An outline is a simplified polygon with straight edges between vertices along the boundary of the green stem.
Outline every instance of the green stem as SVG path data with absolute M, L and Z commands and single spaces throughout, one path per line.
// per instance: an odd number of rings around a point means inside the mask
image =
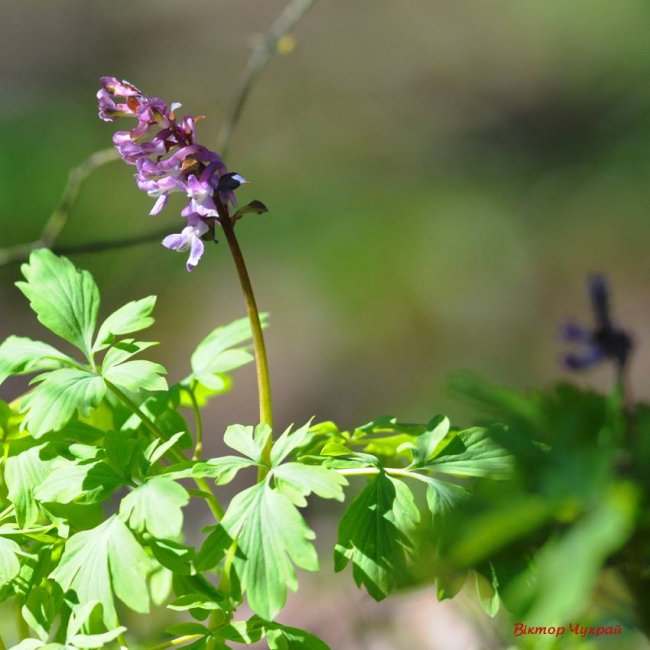
M 344 476 L 362 476 L 377 475 L 382 471 L 388 475 L 402 477 L 420 481 L 429 484 L 428 478 L 425 476 L 405 469 L 397 468 L 384 468 L 380 469 L 376 467 L 368 467 L 364 468 L 338 469 L 335 471 Z
M 234 231 L 234 227 L 227 209 L 222 203 L 218 201 L 218 209 L 221 216 L 220 221 L 234 261 L 245 300 L 252 333 L 257 371 L 257 377 L 259 400 L 259 415 L 260 423 L 272 426 L 272 407 L 269 371 L 264 338 L 257 305 L 252 286 L 243 255 Z M 271 435 L 262 454 L 262 464 L 268 466 L 270 462 L 270 453 L 273 442 Z M 268 468 L 264 467 L 259 471 L 258 480 L 262 480 L 268 471 Z
M 151 647 L 149 650 L 163 650 L 181 645 L 197 639 L 202 638 L 203 635 L 199 634 L 192 634 L 178 637 L 170 641 L 167 641 L 157 645 Z
M 27 624 L 22 615 L 22 608 L 23 600 L 19 597 L 15 602 L 15 613 L 16 623 L 19 640 L 21 641 L 29 637 L 30 633 L 29 628 Z
M 194 451 L 191 459 L 197 461 L 201 457 L 203 445 L 203 428 L 200 408 L 194 392 L 197 383 L 193 381 L 191 387 L 185 387 L 186 392 L 189 394 L 192 405 L 195 423 L 195 432 L 196 438 Z
M 6 644 L 5 644 L 4 640 L 0 634 L 0 650 L 7 650 Z
M 154 437 L 163 440 L 167 439 L 164 433 L 157 424 L 153 421 L 124 393 L 118 388 L 110 382 L 104 379 L 107 386 L 124 404 L 138 416 L 146 428 L 152 433 Z M 206 500 L 208 505 L 216 520 L 220 521 L 223 516 L 225 511 L 212 491 L 207 481 L 202 478 L 194 478 L 193 480 L 199 489 L 206 493 Z M 173 448 L 169 452 L 180 462 L 187 462 L 187 458 L 180 452 Z

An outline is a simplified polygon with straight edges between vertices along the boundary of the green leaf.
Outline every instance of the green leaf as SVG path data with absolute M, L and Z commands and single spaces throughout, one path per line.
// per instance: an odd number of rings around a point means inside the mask
M 157 438 L 147 449 L 145 453 L 145 457 L 151 466 L 158 462 L 185 434 L 184 430 L 173 434 L 167 441 L 162 442 Z
M 20 546 L 15 541 L 0 536 L 0 588 L 17 577 L 20 571 L 21 564 L 18 556 L 21 552 Z
M 137 393 L 142 390 L 153 391 L 163 391 L 168 389 L 167 383 L 162 375 L 166 374 L 166 370 L 162 365 L 145 360 L 132 360 L 106 368 L 102 368 L 102 375 L 108 381 L 133 393 Z
M 268 439 L 272 432 L 270 427 L 265 424 L 261 424 L 253 428 L 252 426 L 234 425 L 229 426 L 224 435 L 224 442 L 231 448 L 239 452 L 243 455 L 258 463 L 261 461 L 261 456 Z
M 408 445 L 412 449 L 413 455 L 412 467 L 419 467 L 425 465 L 434 457 L 439 446 L 448 434 L 450 426 L 449 420 L 444 416 L 438 416 L 429 423 L 426 431 L 420 435 L 416 437 L 413 443 Z
M 150 317 L 156 302 L 156 296 L 149 296 L 142 299 L 129 302 L 112 313 L 102 324 L 99 329 L 93 349 L 94 352 L 105 348 L 112 342 L 114 338 L 148 328 L 154 323 L 154 318 Z
M 232 539 L 237 539 L 239 554 L 235 557 L 234 566 L 240 581 L 242 592 L 247 591 L 249 604 L 253 611 L 265 619 L 273 619 L 285 604 L 288 589 L 295 591 L 298 585 L 293 564 L 307 570 L 315 571 L 319 568 L 315 549 L 311 541 L 315 537 L 296 508 L 287 497 L 270 488 L 267 482 L 262 482 L 238 494 L 232 501 L 221 523 L 224 529 Z
M 48 344 L 24 337 L 10 336 L 0 345 L 0 386 L 10 376 L 26 374 L 32 372 L 60 368 L 73 361 L 67 356 Z
M 33 525 L 38 521 L 40 508 L 34 497 L 34 491 L 48 475 L 52 461 L 41 459 L 40 454 L 45 446 L 41 445 L 29 449 L 17 455 L 8 458 L 5 467 L 5 479 L 8 489 L 8 498 L 14 505 L 16 513 L 16 519 L 20 527 L 28 527 Z
M 214 478 L 216 485 L 224 485 L 232 481 L 239 470 L 249 467 L 257 466 L 257 463 L 249 459 L 235 456 L 225 456 L 204 461 L 192 463 L 186 467 L 182 466 L 182 469 L 175 469 L 172 467 L 169 471 L 165 471 L 164 475 L 174 479 L 189 478 Z
M 478 598 L 481 606 L 488 616 L 493 618 L 499 612 L 500 602 L 498 591 L 499 582 L 496 573 L 492 564 L 490 562 L 489 569 L 489 579 L 475 571 L 475 581 Z
M 510 583 L 504 595 L 504 602 L 514 606 L 513 614 L 534 624 L 566 620 L 582 615 L 591 600 L 592 592 L 606 560 L 627 541 L 634 530 L 639 498 L 634 486 L 624 483 L 610 486 L 602 495 L 598 505 L 578 521 L 562 535 L 551 539 L 542 547 L 529 571 L 525 571 Z
M 272 466 L 278 465 L 292 452 L 296 449 L 303 446 L 309 442 L 314 434 L 310 431 L 311 421 L 292 433 L 290 427 L 286 429 L 283 433 L 274 443 L 271 452 L 271 462 Z
M 222 525 L 217 525 L 208 536 L 205 540 L 197 556 L 197 568 L 200 570 L 206 570 L 211 569 L 217 566 L 224 556 L 226 552 L 233 542 L 233 540 Z
M 374 478 L 349 506 L 340 522 L 338 540 L 334 555 L 336 572 L 341 571 L 351 560 L 353 564 L 353 575 L 357 586 L 364 585 L 371 596 L 377 601 L 386 597 L 406 571 L 406 558 L 413 548 L 411 536 L 415 524 L 419 521 L 419 513 L 410 490 L 403 482 L 381 473 Z
M 194 379 L 209 388 L 219 389 L 223 382 L 217 376 L 221 373 L 228 372 L 254 360 L 252 355 L 244 349 L 234 347 L 251 342 L 252 335 L 248 318 L 244 318 L 235 321 L 226 326 L 217 328 L 206 337 L 197 347 L 191 358 L 192 375 L 187 381 Z M 268 323 L 268 318 L 267 314 L 260 314 L 262 327 L 266 327 Z M 219 386 L 213 385 L 216 377 Z
M 307 506 L 306 497 L 313 492 L 322 498 L 328 498 L 343 501 L 344 497 L 343 486 L 348 484 L 346 479 L 336 471 L 322 466 L 310 465 L 294 462 L 290 462 L 278 466 L 273 469 L 273 473 L 278 491 L 289 497 L 297 506 L 302 507 Z
M 96 323 L 100 300 L 97 287 L 89 272 L 79 270 L 66 258 L 57 256 L 49 250 L 41 249 L 31 253 L 29 263 L 22 265 L 21 270 L 27 282 L 18 282 L 17 286 L 27 297 L 40 322 L 51 331 L 81 350 L 90 358 L 92 343 L 92 338 Z
M 494 479 L 505 479 L 511 477 L 514 469 L 514 458 L 510 453 L 499 441 L 499 436 L 504 431 L 498 427 L 488 428 L 475 427 L 457 433 L 438 455 L 422 466 L 436 471 L 458 476 L 488 477 Z
M 103 370 L 121 364 L 133 356 L 158 344 L 155 342 L 149 342 L 137 341 L 133 339 L 123 339 L 110 347 L 105 354 L 102 364 Z
M 175 624 L 165 628 L 165 632 L 175 636 L 180 636 L 202 634 L 209 637 L 211 634 L 210 630 L 202 624 L 191 622 L 187 623 Z
M 58 431 L 66 425 L 78 410 L 84 417 L 88 415 L 90 410 L 97 407 L 105 395 L 106 387 L 101 378 L 88 371 L 70 368 L 53 371 L 44 375 L 44 379 L 22 401 L 20 410 L 27 413 L 21 425 L 28 430 L 33 437 L 37 438 L 51 431 Z
M 128 629 L 122 625 L 112 630 L 106 632 L 94 634 L 78 634 L 74 635 L 68 639 L 68 644 L 81 649 L 91 649 L 100 648 L 116 639 Z
M 329 646 L 320 639 L 310 633 L 300 629 L 283 625 L 276 623 L 265 623 L 266 638 L 269 650 L 331 650 Z
M 427 502 L 430 512 L 434 515 L 443 515 L 453 510 L 456 506 L 465 501 L 469 498 L 470 492 L 463 487 L 452 483 L 421 474 L 427 481 L 428 484 L 426 496 Z
M 10 648 L 10 650 L 38 650 L 45 647 L 46 643 L 40 640 L 31 638 L 26 638 Z M 60 644 L 53 643 L 47 645 L 48 650 L 67 650 L 65 646 Z
M 122 479 L 105 463 L 101 461 L 83 461 L 79 462 L 71 461 L 63 457 L 55 458 L 49 468 L 48 474 L 44 479 L 34 490 L 34 498 L 43 503 L 59 503 L 66 504 L 82 498 L 86 504 L 98 503 L 104 500 L 122 483 Z
M 148 480 L 143 484 L 136 488 L 123 498 L 120 505 L 120 516 L 137 533 L 148 532 L 153 536 L 160 539 L 175 539 L 181 536 L 183 521 L 182 509 L 189 501 L 189 495 L 183 487 L 171 479 L 161 476 L 157 476 Z
M 151 539 L 148 543 L 155 558 L 163 567 L 174 573 L 175 578 L 193 573 L 192 561 L 193 557 L 193 549 L 171 540 L 157 539 Z
M 31 589 L 25 603 L 22 608 L 22 614 L 25 621 L 38 635 L 42 641 L 47 641 L 51 630 L 56 619 L 60 612 L 61 605 L 63 604 L 63 594 L 58 584 L 52 581 L 48 580 L 44 586 L 36 586 Z
M 192 593 L 190 594 L 185 594 L 176 599 L 175 601 L 167 606 L 170 609 L 178 611 L 185 611 L 195 609 L 209 610 L 210 611 L 223 609 L 223 603 L 213 599 L 208 599 L 204 594 L 196 593 Z
M 93 529 L 75 534 L 67 542 L 60 563 L 51 575 L 52 579 L 59 583 L 64 592 L 71 590 L 75 592 L 80 603 L 96 600 L 103 605 L 103 619 L 107 627 L 112 628 L 118 624 L 114 601 L 115 596 L 135 612 L 145 613 L 149 612 L 149 596 L 146 583 L 147 577 L 154 567 L 151 561 L 125 525 L 117 516 L 113 515 L 105 522 Z

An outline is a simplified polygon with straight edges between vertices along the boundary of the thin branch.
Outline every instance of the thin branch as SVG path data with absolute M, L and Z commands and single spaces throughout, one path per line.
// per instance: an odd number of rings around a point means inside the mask
M 226 158 L 233 133 L 239 121 L 248 97 L 256 79 L 271 58 L 277 51 L 280 39 L 290 33 L 309 9 L 313 6 L 315 0 L 292 0 L 280 14 L 267 33 L 255 46 L 244 69 L 236 94 L 220 131 L 217 149 L 222 157 Z
M 169 232 L 158 232 L 138 236 L 59 247 L 54 245 L 71 215 L 84 182 L 92 172 L 104 165 L 119 159 L 117 151 L 112 148 L 95 152 L 79 165 L 70 170 L 67 182 L 58 205 L 47 221 L 39 238 L 34 241 L 0 249 L 0 267 L 15 263 L 26 261 L 33 250 L 46 247 L 59 254 L 91 253 L 130 247 L 158 240 Z M 310 8 L 316 0 L 292 0 L 279 15 L 267 33 L 254 48 L 245 67 L 233 101 L 220 132 L 218 150 L 224 158 L 254 83 L 271 58 L 277 52 L 279 40 L 291 31 Z
M 27 243 L 0 249 L 0 267 L 13 263 L 25 261 L 32 250 L 45 247 L 49 248 L 53 247 L 60 233 L 66 224 L 76 204 L 82 185 L 91 173 L 103 166 L 120 158 L 115 149 L 111 148 L 95 152 L 80 164 L 69 171 L 67 182 L 57 206 L 44 226 L 40 236 L 37 240 Z

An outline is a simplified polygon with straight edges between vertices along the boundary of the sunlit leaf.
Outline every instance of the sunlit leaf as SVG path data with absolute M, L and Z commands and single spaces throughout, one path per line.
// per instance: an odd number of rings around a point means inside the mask
M 17 286 L 27 297 L 40 322 L 57 335 L 76 346 L 89 357 L 91 353 L 93 332 L 95 328 L 100 301 L 98 289 L 89 272 L 78 270 L 66 257 L 59 257 L 47 249 L 39 249 L 31 253 L 28 263 L 22 265 L 21 270 L 27 282 L 18 282 Z
M 153 565 L 145 552 L 119 517 L 114 515 L 96 528 L 75 534 L 67 542 L 60 563 L 50 577 L 58 582 L 64 591 L 74 591 L 81 603 L 96 600 L 103 605 L 103 618 L 107 627 L 112 628 L 118 624 L 114 601 L 116 597 L 133 610 L 142 613 L 149 612 L 149 596 L 146 583 L 148 574 L 152 571 Z
M 399 579 L 406 571 L 406 558 L 413 548 L 411 537 L 414 526 L 419 520 L 419 513 L 410 490 L 404 482 L 381 473 L 376 476 L 352 502 L 340 521 L 338 539 L 334 554 L 336 571 L 342 571 L 351 560 L 353 567 L 353 575 L 357 586 L 365 586 L 369 594 L 378 601 L 385 598 L 392 590 Z
M 9 376 L 25 374 L 38 371 L 61 368 L 74 361 L 51 345 L 24 337 L 10 336 L 0 346 L 0 386 Z
M 298 583 L 293 565 L 312 571 L 319 569 L 315 548 L 311 542 L 314 535 L 296 508 L 288 498 L 272 489 L 267 482 L 262 482 L 238 494 L 232 501 L 221 523 L 224 529 L 232 539 L 237 539 L 239 552 L 235 558 L 234 565 L 240 581 L 242 592 L 247 592 L 249 604 L 255 613 L 266 619 L 273 619 L 285 604 L 288 590 L 296 591 Z
M 151 316 L 156 300 L 156 296 L 149 296 L 139 300 L 132 301 L 124 305 L 111 314 L 102 324 L 99 329 L 93 349 L 96 351 L 107 347 L 112 341 L 114 337 L 143 330 L 149 327 L 155 322 Z
M 102 379 L 89 371 L 72 368 L 64 368 L 47 373 L 44 378 L 22 401 L 20 411 L 26 413 L 22 426 L 28 430 L 32 436 L 39 437 L 51 431 L 57 431 L 63 428 L 78 410 L 83 416 L 89 415 L 90 410 L 98 406 L 106 393 L 106 387 Z
M 135 531 L 141 533 L 146 531 L 155 537 L 161 539 L 176 539 L 181 535 L 183 524 L 183 516 L 182 509 L 189 501 L 189 495 L 183 487 L 174 481 L 163 476 L 157 476 L 147 480 L 146 482 L 132 490 L 127 496 L 122 499 L 120 506 L 120 516 Z

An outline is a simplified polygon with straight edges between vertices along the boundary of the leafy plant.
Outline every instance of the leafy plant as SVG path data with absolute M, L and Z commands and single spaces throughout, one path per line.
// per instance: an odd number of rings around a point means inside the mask
M 611 610 L 591 606 L 596 585 L 607 586 L 606 565 L 616 569 L 641 612 L 636 620 L 629 605 L 615 614 L 626 624 L 641 623 L 648 598 L 648 479 L 650 407 L 630 402 L 625 373 L 632 348 L 632 337 L 612 323 L 604 278 L 590 283 L 596 328 L 566 327 L 565 337 L 584 348 L 565 357 L 570 369 L 583 369 L 605 359 L 614 363 L 618 375 L 614 391 L 607 397 L 563 384 L 546 392 L 524 393 L 490 385 L 472 376 L 457 377 L 453 386 L 491 416 L 469 428 L 455 427 L 441 414 L 422 424 L 385 416 L 347 431 L 328 421 L 274 430 L 268 368 L 263 333 L 269 319 L 259 312 L 234 226 L 245 213 L 266 211 L 258 200 L 234 212 L 234 192 L 246 179 L 228 170 L 218 155 L 197 142 L 193 117 L 176 118 L 175 109 L 126 82 L 105 76 L 99 94 L 100 116 L 107 121 L 126 116 L 138 119 L 135 128 L 115 134 L 115 143 L 124 161 L 136 167 L 139 186 L 157 199 L 152 212 L 160 212 L 174 190 L 187 194 L 186 228 L 164 240 L 166 248 L 189 252 L 187 270 L 195 269 L 207 241 L 223 231 L 239 275 L 249 317 L 212 330 L 194 349 L 184 378 L 168 383 L 164 366 L 145 358 L 156 343 L 139 338 L 154 322 L 155 296 L 132 300 L 99 322 L 100 292 L 91 274 L 45 248 L 33 251 L 17 284 L 44 328 L 57 338 L 57 345 L 12 335 L 0 345 L 0 384 L 17 375 L 32 375 L 26 392 L 11 403 L 0 402 L 0 436 L 3 452 L 0 477 L 0 600 L 13 600 L 18 614 L 19 650 L 62 647 L 78 650 L 142 641 L 127 635 L 128 614 L 166 607 L 178 617 L 156 648 L 226 649 L 265 641 L 270 650 L 323 650 L 329 646 L 310 633 L 276 622 L 290 592 L 298 589 L 298 570 L 319 571 L 318 552 L 303 510 L 316 498 L 343 502 L 333 558 L 335 571 L 351 570 L 353 581 L 377 601 L 400 589 L 428 584 L 440 599 L 454 597 L 472 575 L 476 597 L 487 614 L 494 617 L 503 605 L 515 618 L 544 626 L 561 626 L 572 616 L 587 616 L 599 625 Z M 232 389 L 232 372 L 255 360 L 258 380 L 259 421 L 216 432 L 202 414 L 210 400 Z M 206 504 L 214 520 L 197 547 L 189 545 L 184 510 L 192 500 Z M 204 437 L 219 436 L 234 453 L 205 458 Z M 224 505 L 224 486 L 236 480 L 237 493 Z M 245 603 L 253 615 L 240 614 Z

